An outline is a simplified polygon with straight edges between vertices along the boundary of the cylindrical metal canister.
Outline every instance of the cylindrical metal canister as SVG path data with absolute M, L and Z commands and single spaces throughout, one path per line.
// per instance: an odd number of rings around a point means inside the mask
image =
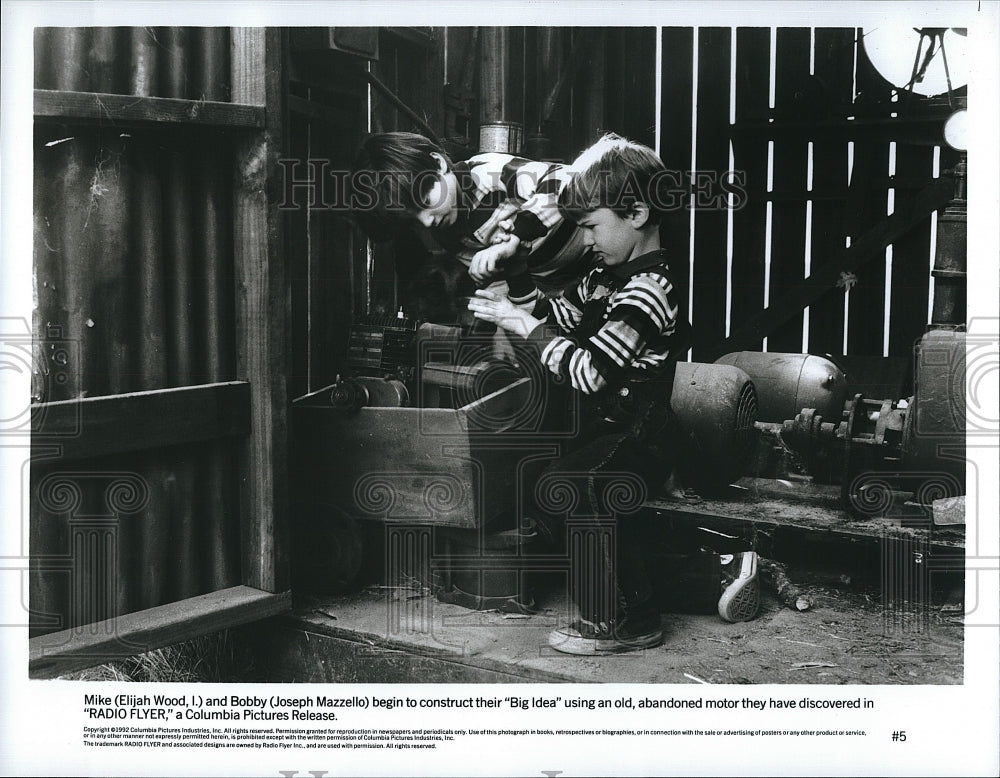
M 523 125 L 517 122 L 503 121 L 480 125 L 480 139 L 479 148 L 480 152 L 493 152 L 511 154 L 520 153 L 522 145 L 523 131 Z
M 686 482 L 695 487 L 725 485 L 737 480 L 746 472 L 756 447 L 755 423 L 758 419 L 758 400 L 754 384 L 743 369 L 729 365 L 678 362 L 670 403 L 690 441 L 692 450 L 681 452 L 679 460 Z
M 818 415 L 829 421 L 839 421 L 847 395 L 847 384 L 845 374 L 828 359 L 808 354 L 766 353 L 750 351 L 741 351 L 725 355 L 716 360 L 716 364 L 733 365 L 743 370 L 752 380 L 757 392 L 759 421 L 780 423 L 794 418 L 805 408 L 814 409 Z
M 934 286 L 931 324 L 936 327 L 951 328 L 965 324 L 967 297 L 967 204 L 965 192 L 966 165 L 961 161 L 956 168 L 956 194 L 938 218 L 934 266 L 932 270 Z

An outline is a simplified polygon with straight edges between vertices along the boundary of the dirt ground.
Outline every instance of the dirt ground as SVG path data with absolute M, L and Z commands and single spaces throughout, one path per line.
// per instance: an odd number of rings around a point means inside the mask
M 663 614 L 665 643 L 657 648 L 631 654 L 595 658 L 560 655 L 547 646 L 547 632 L 567 619 L 568 607 L 564 593 L 552 592 L 538 600 L 539 611 L 532 615 L 472 611 L 438 601 L 424 591 L 369 589 L 360 593 L 325 599 L 307 598 L 297 603 L 293 628 L 365 644 L 371 649 L 430 657 L 517 676 L 527 681 L 748 684 L 958 684 L 963 682 L 963 630 L 961 605 L 937 603 L 921 611 L 905 608 L 885 609 L 878 594 L 836 587 L 802 585 L 813 606 L 802 613 L 784 606 L 773 593 L 764 589 L 762 607 L 756 620 L 731 625 L 712 615 Z M 338 681 L 337 667 L 328 667 L 322 677 L 271 677 L 267 680 Z M 443 680 L 425 674 L 412 682 Z

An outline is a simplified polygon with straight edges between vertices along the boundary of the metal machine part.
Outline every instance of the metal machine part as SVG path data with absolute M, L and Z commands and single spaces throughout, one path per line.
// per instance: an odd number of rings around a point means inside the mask
M 330 388 L 330 404 L 338 410 L 352 412 L 364 407 L 406 407 L 409 403 L 409 393 L 404 383 L 395 379 L 364 376 L 357 376 L 339 380 Z
M 697 488 L 725 485 L 738 480 L 746 471 L 755 451 L 757 438 L 755 426 L 758 416 L 758 394 L 749 376 L 740 368 L 730 365 L 678 362 L 676 370 L 671 405 L 683 429 L 689 436 L 694 449 L 682 453 L 686 481 Z
M 869 399 L 857 394 L 843 406 L 841 413 L 834 417 L 823 416 L 815 408 L 805 408 L 793 419 L 784 421 L 781 436 L 788 447 L 808 456 L 822 449 L 839 450 L 842 457 L 842 496 L 846 505 L 857 513 L 871 515 L 887 506 L 889 490 L 913 492 L 918 502 L 929 504 L 935 499 L 963 494 L 965 490 L 965 333 L 951 330 L 935 330 L 925 334 L 915 348 L 914 395 L 905 399 Z
M 382 373 L 390 373 L 413 368 L 415 364 L 415 348 L 418 326 L 414 320 L 404 318 L 400 316 L 369 316 L 352 325 L 349 337 L 347 363 L 352 369 L 360 371 L 378 371 Z
M 716 360 L 715 364 L 732 365 L 741 369 L 751 378 L 757 391 L 759 422 L 780 422 L 790 418 L 804 408 L 815 409 L 816 413 L 829 418 L 839 415 L 847 398 L 847 380 L 842 370 L 826 358 L 807 354 L 769 353 L 743 351 L 727 354 Z
M 904 466 L 908 469 L 948 473 L 960 479 L 964 487 L 965 472 L 966 420 L 966 357 L 967 337 L 965 332 L 942 329 L 927 332 L 915 347 L 914 390 L 901 445 Z

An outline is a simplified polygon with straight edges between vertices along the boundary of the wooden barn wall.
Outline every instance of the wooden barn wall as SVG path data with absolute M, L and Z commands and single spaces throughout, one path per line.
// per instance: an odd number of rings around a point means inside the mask
M 687 286 L 695 335 L 692 359 L 703 360 L 719 357 L 726 339 L 766 306 L 785 295 L 801 290 L 803 279 L 893 212 L 906 207 L 919 192 L 958 161 L 957 153 L 911 135 L 861 133 L 849 139 L 846 132 L 823 129 L 845 121 L 919 117 L 926 107 L 891 100 L 891 87 L 872 69 L 858 43 L 860 30 L 849 28 L 662 28 L 660 150 L 668 169 L 709 174 L 733 170 L 744 176 L 745 201 L 740 208 L 714 206 L 679 208 L 667 215 L 662 234 L 671 254 L 689 260 L 680 275 Z M 750 348 L 835 355 L 907 357 L 929 321 L 934 213 L 805 309 L 797 312 Z M 723 187 L 712 190 L 728 197 Z
M 232 208 L 232 137 L 221 131 L 38 122 L 34 132 L 34 234 L 36 370 L 32 401 L 43 402 L 112 395 L 233 380 L 236 362 Z M 225 441 L 54 464 L 38 457 L 31 466 L 31 550 L 30 605 L 36 633 L 75 626 L 239 584 L 240 580 L 239 479 L 236 445 Z M 78 28 L 37 30 L 35 45 L 36 88 L 229 101 L 229 34 L 227 29 Z

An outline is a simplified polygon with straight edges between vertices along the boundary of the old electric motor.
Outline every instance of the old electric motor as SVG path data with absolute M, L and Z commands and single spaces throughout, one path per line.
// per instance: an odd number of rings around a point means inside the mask
M 682 461 L 690 472 L 685 473 L 687 482 L 696 487 L 724 486 L 738 480 L 745 472 L 756 448 L 757 433 L 754 426 L 758 418 L 758 395 L 753 382 L 743 369 L 729 365 L 679 362 L 676 370 L 671 405 L 683 429 L 689 436 L 693 449 L 682 453 Z
M 847 398 L 847 380 L 840 368 L 826 358 L 807 354 L 742 351 L 727 354 L 716 360 L 716 364 L 733 365 L 745 371 L 753 382 L 757 393 L 759 422 L 779 422 L 794 417 L 802 408 L 812 408 L 828 419 L 840 413 Z

